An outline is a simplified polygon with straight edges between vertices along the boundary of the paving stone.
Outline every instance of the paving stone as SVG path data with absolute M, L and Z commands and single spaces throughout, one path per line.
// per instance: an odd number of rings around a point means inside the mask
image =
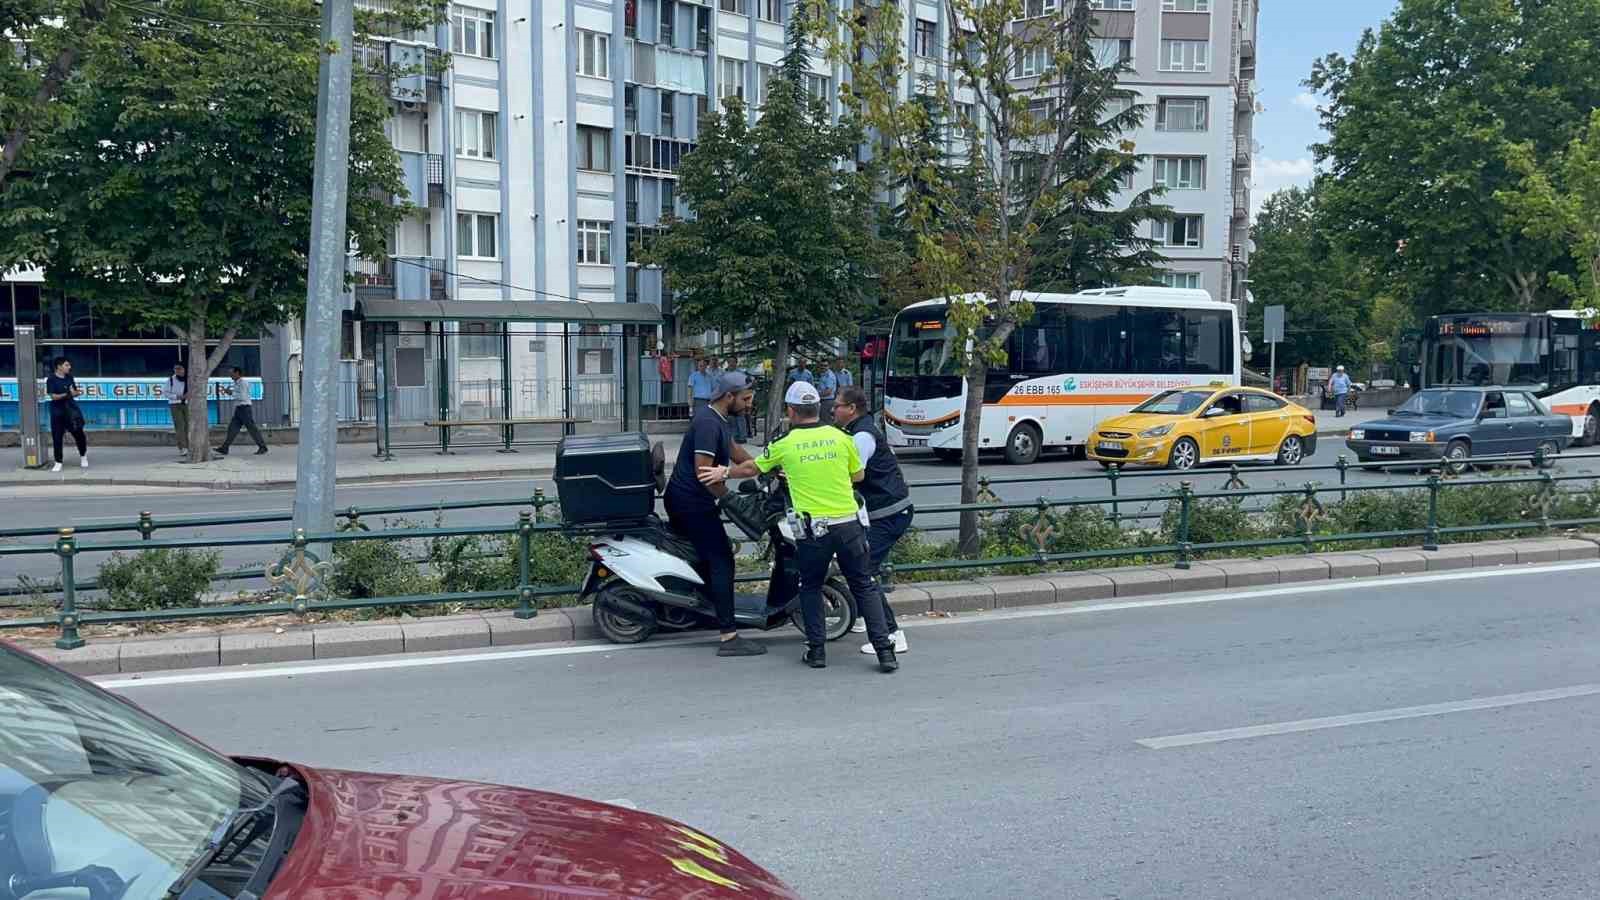
M 122 644 L 119 666 L 122 673 L 129 673 L 212 667 L 220 665 L 219 636 L 215 634 L 205 634 L 130 640 Z
M 983 582 L 973 581 L 953 583 L 932 583 L 921 585 L 922 589 L 928 594 L 931 610 L 937 612 L 969 612 L 993 609 L 995 602 L 995 592 Z
M 1277 571 L 1279 583 L 1301 583 L 1328 580 L 1331 576 L 1331 565 L 1319 556 L 1286 556 L 1272 559 L 1271 563 Z
M 1380 549 L 1361 553 L 1379 564 L 1379 574 L 1388 575 L 1427 572 L 1427 562 L 1423 551 L 1403 549 Z
M 1561 560 L 1561 553 L 1562 549 L 1559 541 L 1539 539 L 1530 539 L 1510 542 L 1517 554 L 1517 560 L 1519 564 L 1557 562 Z
M 1557 542 L 1560 549 L 1560 557 L 1562 561 L 1595 559 L 1600 557 L 1600 546 L 1593 542 L 1574 538 L 1564 538 Z
M 1280 580 L 1279 568 L 1271 562 L 1257 560 L 1216 560 L 1208 564 L 1224 573 L 1226 580 L 1226 587 L 1230 589 L 1278 584 Z
M 1380 574 L 1380 563 L 1369 555 L 1353 553 L 1321 554 L 1320 559 L 1329 565 L 1329 577 L 1334 579 L 1373 576 Z
M 1116 598 L 1166 593 L 1173 582 L 1172 576 L 1167 569 L 1151 567 L 1126 567 L 1122 568 L 1101 570 L 1100 574 L 1104 575 L 1114 583 Z
M 1056 587 L 1050 582 L 1037 576 L 1011 576 L 987 579 L 986 583 L 994 592 L 994 607 L 1000 609 L 1033 606 L 1050 605 L 1057 601 Z
M 568 642 L 573 640 L 574 631 L 571 619 L 556 610 L 542 610 L 532 619 L 516 619 L 511 611 L 487 613 L 483 618 L 489 629 L 491 646 L 504 646 L 559 642 Z
M 122 641 L 115 639 L 104 639 L 90 642 L 81 647 L 70 650 L 62 650 L 50 645 L 39 646 L 21 645 L 24 649 L 73 674 L 84 677 L 112 674 L 120 672 L 119 660 Z
M 406 652 L 435 652 L 488 647 L 491 643 L 491 633 L 488 625 L 481 615 L 470 615 L 420 619 L 401 622 Z
M 1422 552 L 1428 572 L 1467 569 L 1477 565 L 1473 549 L 1470 545 L 1441 545 L 1437 550 Z
M 1115 594 L 1115 583 L 1103 574 L 1088 572 L 1043 576 L 1045 580 L 1054 586 L 1056 594 L 1056 602 L 1077 602 L 1113 598 Z
M 315 658 L 320 659 L 370 656 L 404 652 L 404 635 L 400 624 L 361 624 L 357 625 L 326 625 L 317 627 L 313 632 Z
M 315 658 L 313 630 L 307 628 L 286 629 L 280 634 L 273 630 L 226 633 L 220 634 L 220 663 L 224 666 L 248 664 L 260 664 L 311 660 Z
M 572 624 L 573 632 L 573 639 L 578 641 L 595 640 L 605 640 L 604 636 L 594 623 L 592 606 L 586 605 L 575 607 L 569 607 L 553 610 L 541 610 L 540 615 L 556 613 L 565 615 Z
M 1498 541 L 1494 542 L 1474 543 L 1459 545 L 1470 550 L 1475 568 L 1509 565 L 1514 565 L 1518 562 L 1516 547 L 1510 542 Z
M 1193 562 L 1187 570 L 1171 568 L 1166 571 L 1171 579 L 1169 590 L 1175 592 L 1213 590 L 1220 590 L 1227 587 L 1227 576 L 1222 570 L 1209 563 Z

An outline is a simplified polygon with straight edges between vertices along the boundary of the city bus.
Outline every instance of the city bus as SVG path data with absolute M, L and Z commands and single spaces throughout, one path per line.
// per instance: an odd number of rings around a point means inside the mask
M 1016 328 L 1007 343 L 1007 363 L 991 367 L 986 382 L 979 447 L 1004 451 L 1009 463 L 1032 463 L 1043 449 L 1081 447 L 1099 421 L 1120 414 L 1162 390 L 1200 385 L 1231 386 L 1240 384 L 1239 330 L 1235 305 L 1216 301 L 1204 290 L 1151 287 L 1123 287 L 1090 290 L 1071 295 L 1020 293 L 1014 296 L 1034 303 L 1034 318 Z M 898 313 L 892 326 L 883 416 L 886 434 L 893 448 L 927 448 L 948 459 L 959 458 L 966 383 L 959 370 L 954 330 L 946 324 L 946 302 L 941 299 L 912 304 Z
M 1570 309 L 1536 313 L 1495 313 L 1440 315 L 1428 319 L 1423 330 L 1421 360 L 1421 386 L 1488 385 L 1529 388 L 1555 413 L 1571 416 L 1574 442 L 1579 445 L 1593 444 L 1600 429 L 1600 320 L 1588 321 Z

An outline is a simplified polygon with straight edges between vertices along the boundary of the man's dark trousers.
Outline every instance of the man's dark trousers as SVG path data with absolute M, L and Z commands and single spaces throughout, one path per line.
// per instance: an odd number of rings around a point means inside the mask
M 243 405 L 235 407 L 226 436 L 221 448 L 225 452 L 230 448 L 242 428 L 246 429 L 259 448 L 265 449 L 267 445 L 261 433 L 254 420 L 252 406 Z
M 697 569 L 707 585 L 706 591 L 713 603 L 720 631 L 725 635 L 737 631 L 733 585 L 735 570 L 733 550 L 719 514 L 715 509 L 702 513 L 689 513 L 676 510 L 669 500 L 667 508 L 671 528 L 689 540 L 695 548 L 700 564 Z
M 879 581 L 881 594 L 881 568 L 895 545 L 909 529 L 913 520 L 913 509 L 907 509 L 899 513 L 882 519 L 872 521 L 866 531 L 866 538 L 869 548 L 869 562 L 871 574 Z M 883 605 L 886 628 L 891 633 L 899 630 L 897 621 L 885 594 Z
M 854 521 L 829 527 L 821 536 L 803 536 L 796 544 L 796 558 L 800 573 L 800 596 L 807 646 L 821 650 L 826 644 L 822 591 L 831 562 L 836 559 L 854 597 L 858 611 L 866 621 L 869 640 L 876 649 L 893 647 L 885 621 L 886 604 L 870 569 L 870 553 L 863 528 Z

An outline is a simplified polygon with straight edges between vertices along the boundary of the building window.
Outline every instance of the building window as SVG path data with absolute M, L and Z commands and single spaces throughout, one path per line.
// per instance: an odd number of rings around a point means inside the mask
M 1164 71 L 1187 72 L 1206 72 L 1210 71 L 1209 60 L 1209 42 L 1202 40 L 1168 40 L 1161 41 L 1162 49 L 1160 70 Z
M 1132 38 L 1091 38 L 1091 46 L 1099 65 L 1104 68 L 1123 63 L 1130 63 L 1133 57 Z
M 1154 163 L 1155 183 L 1170 190 L 1203 190 L 1205 186 L 1205 157 L 1156 157 Z
M 496 326 L 488 322 L 476 321 L 467 321 L 460 323 L 459 350 L 461 358 L 498 358 L 503 347 L 503 339 Z
M 1089 5 L 1091 9 L 1108 10 L 1120 10 L 1131 11 L 1135 9 L 1135 0 L 1090 0 Z
M 956 127 L 963 130 L 977 126 L 976 104 L 957 101 L 954 105 L 956 116 Z
M 578 35 L 578 59 L 577 74 L 601 78 L 609 78 L 609 35 L 590 31 L 579 30 Z
M 638 222 L 640 180 L 639 176 L 630 175 L 626 177 L 625 195 L 626 199 L 626 222 L 632 224 Z
M 1203 217 L 1199 215 L 1176 215 L 1170 222 L 1154 222 L 1153 237 L 1159 245 L 1167 247 L 1177 247 L 1198 248 L 1202 246 L 1202 233 Z
M 719 0 L 719 9 L 724 12 L 742 15 L 749 15 L 749 0 Z
M 1187 12 L 1209 12 L 1211 8 L 1211 0 L 1162 0 L 1162 9 L 1166 11 Z
M 1201 274 L 1197 272 L 1183 272 L 1167 271 L 1158 274 L 1157 279 L 1160 285 L 1170 288 L 1201 289 Z
M 1014 64 L 1014 77 L 1024 78 L 1037 76 L 1045 71 L 1048 65 L 1048 53 L 1047 48 L 1040 46 L 1036 47 L 1019 48 L 1016 52 L 1016 56 Z
M 660 185 L 661 196 L 660 211 L 661 217 L 672 216 L 676 214 L 675 197 L 675 183 L 669 180 L 661 180 Z
M 477 259 L 497 259 L 498 215 L 486 213 L 457 213 L 457 254 L 458 258 Z
M 915 26 L 914 39 L 914 49 L 917 56 L 924 58 L 934 59 L 938 58 L 938 43 L 937 26 L 935 22 L 918 19 Z
M 633 133 L 638 131 L 637 86 L 629 84 L 624 86 L 625 126 L 625 133 Z
M 673 136 L 675 132 L 675 110 L 677 93 L 669 91 L 662 91 L 659 98 L 660 106 L 659 133 L 665 136 Z
M 1161 131 L 1186 132 L 1205 132 L 1208 127 L 1208 107 L 1207 100 L 1203 98 L 1160 98 L 1157 105 L 1156 130 Z
M 710 48 L 710 24 L 711 14 L 708 8 L 696 7 L 696 49 L 702 52 L 708 52 Z
M 458 109 L 456 115 L 455 154 L 458 156 L 491 160 L 496 158 L 495 150 L 497 141 L 497 113 Z
M 757 0 L 758 17 L 766 22 L 782 23 L 782 0 Z
M 1130 191 L 1134 189 L 1137 171 L 1137 167 L 1132 167 L 1120 177 L 1119 181 L 1121 189 L 1125 191 Z
M 1026 9 L 1026 15 L 1031 18 L 1041 17 L 1055 12 L 1059 6 L 1058 0 L 1027 0 Z
M 629 264 L 626 270 L 625 281 L 625 302 L 635 303 L 639 302 L 639 270 L 636 264 Z M 652 341 L 644 345 L 653 348 L 656 344 Z
M 462 6 L 455 6 L 451 14 L 452 47 L 453 53 L 491 59 L 495 58 L 494 24 L 494 12 Z
M 757 107 L 763 106 L 768 101 L 770 84 L 778 76 L 778 66 L 757 63 L 757 86 L 756 103 Z
M 577 224 L 578 232 L 578 263 L 592 265 L 609 265 L 611 261 L 611 223 L 602 221 L 588 220 L 579 220 Z
M 720 102 L 732 97 L 744 99 L 744 87 L 745 61 L 722 57 L 719 60 L 718 98 Z
M 674 41 L 676 12 L 677 4 L 672 0 L 662 0 L 660 9 L 659 30 L 659 43 L 669 47 L 673 46 Z
M 808 73 L 804 76 L 804 88 L 808 97 L 826 104 L 830 99 L 830 83 L 831 79 L 827 76 Z
M 577 169 L 601 172 L 609 172 L 611 168 L 610 152 L 611 148 L 611 129 L 579 125 L 577 129 L 578 150 Z

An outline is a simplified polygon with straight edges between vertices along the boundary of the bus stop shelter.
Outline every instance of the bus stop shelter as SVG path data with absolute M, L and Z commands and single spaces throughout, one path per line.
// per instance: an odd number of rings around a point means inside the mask
M 475 443 L 455 441 L 456 446 L 498 446 L 501 452 L 515 452 L 513 444 L 549 444 L 550 440 L 518 441 L 516 431 L 520 425 L 559 425 L 563 434 L 572 434 L 577 424 L 611 416 L 586 418 L 579 412 L 586 399 L 575 395 L 575 387 L 604 388 L 606 410 L 614 409 L 622 432 L 641 428 L 642 338 L 662 322 L 661 310 L 653 304 L 573 301 L 520 301 L 394 300 L 357 300 L 354 319 L 374 326 L 378 458 L 391 459 L 393 449 L 435 447 L 441 453 L 451 453 L 452 429 L 498 427 L 499 440 Z M 407 394 L 412 424 L 438 429 L 438 442 L 395 444 L 390 440 L 397 396 Z M 513 377 L 513 342 L 528 339 L 528 352 L 542 354 L 543 374 L 536 377 Z M 499 413 L 476 418 L 462 417 L 468 394 L 474 397 L 472 405 Z M 460 379 L 464 350 L 479 378 Z M 579 353 L 603 374 L 585 371 Z M 519 325 L 540 326 L 531 330 L 512 329 Z M 559 352 L 559 364 L 550 363 Z

